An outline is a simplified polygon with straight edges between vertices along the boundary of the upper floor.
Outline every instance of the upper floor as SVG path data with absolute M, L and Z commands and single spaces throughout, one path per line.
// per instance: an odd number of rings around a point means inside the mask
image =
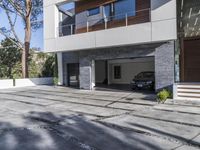
M 60 51 L 68 51 L 90 49 L 96 48 L 116 46 L 137 44 L 172 40 L 177 38 L 176 4 L 176 0 L 86 0 L 88 1 L 82 0 L 75 1 L 69 0 L 44 0 L 44 43 L 45 51 L 51 52 Z

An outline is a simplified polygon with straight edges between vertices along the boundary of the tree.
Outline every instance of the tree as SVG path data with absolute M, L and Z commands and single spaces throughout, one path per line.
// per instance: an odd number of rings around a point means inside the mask
M 52 55 L 48 56 L 43 66 L 42 71 L 41 73 L 43 77 L 53 77 L 54 75 L 54 71 L 56 66 L 55 65 L 55 55 Z
M 7 38 L 1 42 L 2 48 L 0 50 L 1 51 L 0 54 L 0 65 L 1 71 L 0 76 L 6 78 L 4 77 L 9 78 L 13 78 L 13 76 L 12 71 L 15 65 L 20 62 L 21 58 L 21 50 L 9 39 Z M 11 39 L 16 42 L 18 42 L 14 39 Z
M 42 11 L 43 0 L 0 0 L 0 7 L 5 13 L 7 17 L 9 25 L 11 26 L 7 27 L 0 28 L 0 34 L 1 34 L 7 38 L 9 38 L 18 48 L 22 49 L 22 75 L 25 79 L 26 78 L 30 75 L 28 75 L 28 58 L 30 47 L 31 35 L 31 31 L 38 28 L 42 25 L 42 22 L 38 21 L 37 21 Z M 15 27 L 16 21 L 20 17 L 24 24 L 24 31 L 25 35 L 23 43 L 17 34 Z M 15 40 L 12 39 L 14 38 Z

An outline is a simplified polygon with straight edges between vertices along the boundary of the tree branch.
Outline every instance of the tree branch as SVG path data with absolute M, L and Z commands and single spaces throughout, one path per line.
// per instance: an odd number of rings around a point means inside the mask
M 16 11 L 22 18 L 25 18 L 24 14 L 21 8 L 15 4 L 16 3 L 12 1 L 14 0 L 8 0 L 12 6 Z
M 16 18 L 14 19 L 14 23 L 12 22 L 11 17 L 8 10 L 6 8 L 5 10 L 6 14 L 11 28 L 12 34 L 13 32 L 13 35 L 18 42 L 22 45 L 23 45 L 21 41 L 17 35 L 15 31 L 14 25 L 15 27 Z
M 24 45 L 22 45 L 19 43 L 18 43 L 11 38 L 7 35 L 1 30 L 0 29 L 0 34 L 4 35 L 3 36 L 7 38 L 14 44 L 19 48 L 23 50 L 24 49 L 23 46 Z
M 29 17 L 31 13 L 32 9 L 32 2 L 30 1 L 25 5 L 28 5 L 26 11 L 26 17 Z

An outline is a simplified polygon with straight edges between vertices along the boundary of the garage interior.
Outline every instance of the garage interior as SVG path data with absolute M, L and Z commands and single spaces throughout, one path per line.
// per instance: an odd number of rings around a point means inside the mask
M 142 72 L 147 71 L 155 71 L 155 66 L 154 57 L 144 57 L 140 58 L 137 58 L 121 59 L 103 60 L 99 60 L 95 61 L 95 89 L 105 88 L 110 89 L 126 90 L 131 91 L 130 84 L 130 83 L 134 78 L 136 75 Z

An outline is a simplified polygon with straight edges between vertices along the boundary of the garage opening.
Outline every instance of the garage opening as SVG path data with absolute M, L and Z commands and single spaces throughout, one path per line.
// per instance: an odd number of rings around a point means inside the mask
M 101 60 L 95 61 L 95 82 L 96 88 L 106 88 L 113 89 L 126 90 L 131 91 L 131 85 L 130 83 L 139 75 L 144 72 L 150 72 L 154 74 L 155 67 L 154 58 L 155 57 L 144 57 L 140 58 L 120 59 L 105 60 Z M 145 91 L 149 89 L 145 89 L 141 88 L 140 90 Z

